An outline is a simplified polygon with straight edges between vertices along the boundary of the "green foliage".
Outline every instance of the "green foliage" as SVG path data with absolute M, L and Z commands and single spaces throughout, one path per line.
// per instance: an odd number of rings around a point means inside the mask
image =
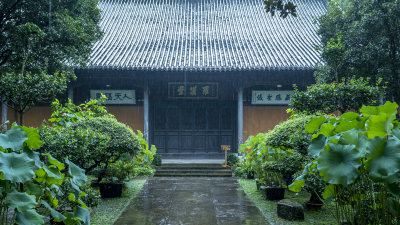
M 53 112 L 49 120 L 55 126 L 70 126 L 73 122 L 77 122 L 79 120 L 87 120 L 92 119 L 96 117 L 114 118 L 114 116 L 108 113 L 105 106 L 106 97 L 102 94 L 101 98 L 97 100 L 92 99 L 85 103 L 78 105 L 73 104 L 69 98 L 68 102 L 64 104 L 66 105 L 62 105 L 57 99 L 51 104 Z
M 143 135 L 139 129 L 137 132 L 137 133 L 136 137 L 140 147 L 136 158 L 139 163 L 144 167 L 149 167 L 150 170 L 151 168 L 151 166 L 154 159 L 154 157 L 156 154 L 156 148 L 153 144 L 150 149 L 146 141 L 143 137 Z
M 107 152 L 108 143 L 111 138 L 106 134 L 97 132 L 87 128 L 73 129 L 70 127 L 52 127 L 45 125 L 41 126 L 39 131 L 43 144 L 39 151 L 43 153 L 49 153 L 55 157 L 61 159 L 68 158 L 82 168 L 88 173 L 101 164 L 101 163 L 109 160 L 112 153 Z
M 133 173 L 133 167 L 145 167 L 147 171 L 152 171 L 151 165 L 156 151 L 154 145 L 150 149 L 141 132 L 139 130 L 137 135 L 126 125 L 117 121 L 114 116 L 108 113 L 103 105 L 105 98 L 103 95 L 100 100 L 92 100 L 84 104 L 77 106 L 68 101 L 64 106 L 57 101 L 53 102 L 52 106 L 54 111 L 49 121 L 53 123 L 53 126 L 43 125 L 40 130 L 40 133 L 44 143 L 40 151 L 45 152 L 49 152 L 59 158 L 68 158 L 84 169 L 88 173 L 93 172 L 96 168 L 97 172 L 96 175 L 100 182 L 105 176 L 109 180 L 119 181 L 120 182 Z M 131 160 L 132 156 L 135 157 L 135 165 L 123 163 L 117 160 Z
M 155 170 L 150 167 L 146 167 L 138 166 L 140 167 L 135 167 L 133 170 L 133 177 L 152 177 L 154 175 L 155 171 Z
M 162 156 L 159 154 L 155 154 L 153 158 L 154 158 L 152 162 L 152 165 L 159 166 L 163 165 L 162 164 Z
M 234 172 L 233 177 L 238 177 L 243 178 L 247 177 L 247 171 L 243 168 L 239 166 L 239 167 L 236 168 Z
M 236 154 L 228 154 L 227 159 L 227 165 L 232 166 L 236 165 L 239 161 L 239 159 Z
M 318 33 L 321 37 L 321 43 L 322 57 L 325 65 L 319 68 L 317 80 L 324 82 L 331 82 L 342 78 L 361 77 L 369 77 L 371 84 L 376 83 L 381 77 L 387 85 L 387 99 L 393 100 L 399 103 L 400 97 L 399 81 L 400 67 L 400 38 L 400 5 L 397 0 L 379 1 L 374 1 L 352 0 L 348 1 L 340 0 L 334 0 L 328 2 L 326 13 L 318 19 L 319 28 Z M 319 79 L 322 74 L 323 79 Z M 332 39 L 335 40 L 333 45 Z
M 73 67 L 70 65 L 85 65 L 92 50 L 91 47 L 101 36 L 101 31 L 98 24 L 100 20 L 100 11 L 97 7 L 98 0 L 63 1 L 53 0 L 14 0 L 10 1 L 3 1 L 0 5 L 0 11 L 3 12 L 0 16 L 0 27 L 2 32 L 0 34 L 0 66 L 0 70 L 5 71 L 20 71 L 25 69 L 33 72 L 46 68 L 50 74 L 60 71 L 73 73 Z
M 138 163 L 133 160 L 119 160 L 115 162 L 110 164 L 109 165 L 106 170 L 106 174 L 105 181 L 103 182 L 121 183 L 124 181 L 129 181 L 129 175 L 133 174 L 134 172 L 134 168 L 138 166 Z
M 113 118 L 96 117 L 88 120 L 80 120 L 70 126 L 70 129 L 75 130 L 88 129 L 99 134 L 103 134 L 108 136 L 107 146 L 103 154 L 107 155 L 111 160 L 115 159 L 116 160 L 120 158 L 124 154 L 130 154 L 135 155 L 139 152 L 141 148 L 141 144 L 138 137 L 134 133 L 131 128 L 124 124 L 119 122 Z
M 271 172 L 275 173 L 279 173 L 287 184 L 291 184 L 294 177 L 293 176 L 294 174 L 302 169 L 303 167 L 304 162 L 306 161 L 305 156 L 295 151 L 290 151 L 290 150 L 283 154 L 280 158 L 279 156 L 276 160 L 270 161 L 268 161 L 264 163 L 264 169 Z
M 362 114 L 346 113 L 337 118 L 321 116 L 310 121 L 306 129 L 314 134 L 310 148 L 310 152 L 315 159 L 303 173 L 303 177 L 298 177 L 290 189 L 297 191 L 305 184 L 301 181 L 309 171 L 316 172 L 328 183 L 323 194 L 324 198 L 334 198 L 337 202 L 337 221 L 348 221 L 352 223 L 356 221 L 361 224 L 396 224 L 400 215 L 400 187 L 400 148 L 399 123 L 396 119 L 398 104 L 388 102 L 384 105 L 378 106 L 365 106 L 360 109 Z
M 80 223 L 89 224 L 89 219 L 90 215 L 86 205 L 81 198 L 86 195 L 81 189 L 82 184 L 86 182 L 86 177 L 80 168 L 67 160 L 64 164 L 55 159 L 49 154 L 41 154 L 34 152 L 32 147 L 36 148 L 40 147 L 40 140 L 36 130 L 30 128 L 13 126 L 8 132 L 1 134 L 0 149 L 0 188 L 1 192 L 0 197 L 0 224 L 45 224 L 44 217 L 50 216 L 56 221 L 62 221 L 66 224 L 75 224 Z M 75 199 L 68 199 L 71 206 L 67 209 L 60 206 L 60 201 L 65 194 L 75 196 Z M 67 192 L 61 193 L 60 186 L 68 184 L 73 188 Z
M 254 177 L 256 171 L 256 167 L 257 165 L 255 161 L 251 160 L 247 160 L 246 157 L 242 157 L 240 161 L 239 162 L 238 166 L 245 171 L 246 175 L 249 177 Z
M 263 138 L 265 139 L 266 145 L 271 146 L 278 147 L 282 147 L 296 150 L 301 153 L 305 154 L 308 146 L 310 142 L 311 135 L 303 129 L 313 116 L 297 115 L 285 121 L 278 125 L 271 131 L 265 134 Z
M 290 106 L 292 108 L 296 111 L 308 114 L 324 113 L 328 114 L 338 111 L 342 113 L 349 111 L 359 111 L 363 105 L 377 105 L 384 92 L 384 88 L 379 87 L 380 83 L 379 81 L 375 86 L 368 85 L 368 81 L 361 78 L 356 80 L 352 79 L 338 83 L 329 83 L 317 84 L 307 87 L 307 91 L 300 91 L 295 88 L 295 92 L 292 96 Z
M 296 8 L 297 6 L 293 4 L 294 3 L 290 1 L 283 3 L 283 1 L 281 0 L 265 0 L 264 3 L 266 12 L 271 14 L 271 16 L 274 16 L 276 12 L 279 12 L 280 13 L 280 17 L 285 18 L 289 15 L 296 17 L 297 16 L 297 12 Z
M 51 101 L 58 95 L 63 93 L 67 87 L 68 74 L 62 73 L 55 73 L 51 75 L 42 71 L 35 73 L 19 73 L 11 72 L 2 74 L 0 78 L 0 93 L 8 107 L 12 108 L 20 114 L 20 123 L 22 126 L 24 113 L 38 103 L 43 102 Z
M 290 183 L 295 173 L 302 168 L 303 164 L 309 159 L 305 155 L 312 135 L 306 131 L 305 126 L 314 117 L 300 114 L 294 114 L 291 118 L 277 126 L 271 131 L 265 134 L 261 133 L 256 136 L 250 136 L 243 145 L 240 146 L 239 151 L 245 153 L 244 160 L 240 165 L 244 168 L 248 168 L 249 171 L 254 171 L 258 178 L 257 179 L 268 186 L 284 186 L 284 183 Z

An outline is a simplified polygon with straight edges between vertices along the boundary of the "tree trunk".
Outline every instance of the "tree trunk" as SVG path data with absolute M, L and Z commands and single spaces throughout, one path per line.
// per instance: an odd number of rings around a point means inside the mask
M 20 118 L 20 124 L 18 125 L 23 126 L 24 120 L 24 112 L 19 112 Z
M 14 108 L 14 119 L 15 123 L 19 124 L 18 123 L 18 113 Z

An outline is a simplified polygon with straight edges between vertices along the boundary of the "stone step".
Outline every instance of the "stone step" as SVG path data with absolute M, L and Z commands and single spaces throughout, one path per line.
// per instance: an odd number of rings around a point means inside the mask
M 163 164 L 162 166 L 158 166 L 157 165 L 156 170 L 171 169 L 180 169 L 184 170 L 189 169 L 196 169 L 200 170 L 205 169 L 226 169 L 220 164 Z
M 164 164 L 155 168 L 156 170 L 155 177 L 169 177 L 167 176 L 175 177 L 185 177 L 189 176 L 208 177 L 228 177 L 232 176 L 231 168 L 225 168 L 220 164 L 207 164 L 203 163 L 195 164 L 190 164 L 184 163 L 182 164 L 173 163 L 169 164 Z
M 156 172 L 155 177 L 230 177 L 232 176 L 231 173 L 227 174 L 194 174 L 182 173 L 164 174 L 160 174 Z
M 204 173 L 231 173 L 231 170 L 159 170 L 156 172 L 165 174 L 168 173 L 193 173 L 197 174 Z

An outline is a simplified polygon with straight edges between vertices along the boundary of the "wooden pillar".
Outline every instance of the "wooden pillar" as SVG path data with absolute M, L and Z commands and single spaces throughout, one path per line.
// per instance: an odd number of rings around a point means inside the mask
M 4 124 L 7 120 L 8 117 L 7 112 L 8 114 L 8 109 L 7 105 L 3 102 L 2 103 L 2 124 Z M 7 129 L 7 125 L 3 126 L 5 127 L 1 127 L 3 132 L 5 132 Z
M 143 104 L 144 110 L 144 128 L 143 132 L 145 140 L 149 143 L 149 89 L 147 81 L 144 88 L 144 106 Z
M 71 102 L 74 103 L 74 99 L 73 98 L 74 94 L 73 91 L 73 87 L 68 87 L 67 91 L 67 95 L 70 100 L 71 98 Z
M 238 125 L 238 134 L 238 149 L 240 145 L 243 144 L 243 88 L 241 87 L 239 87 L 238 92 L 238 96 L 237 100 L 238 106 L 238 114 L 237 112 L 238 119 L 237 117 Z

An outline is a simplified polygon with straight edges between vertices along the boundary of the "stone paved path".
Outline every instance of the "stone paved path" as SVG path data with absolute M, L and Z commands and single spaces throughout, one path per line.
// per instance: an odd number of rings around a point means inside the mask
M 249 225 L 268 224 L 264 217 L 258 209 L 247 197 L 235 179 L 231 178 L 151 178 L 121 216 L 115 224 L 118 225 L 162 225 L 167 224 L 176 225 L 180 224 L 207 225 L 221 224 L 232 225 Z

